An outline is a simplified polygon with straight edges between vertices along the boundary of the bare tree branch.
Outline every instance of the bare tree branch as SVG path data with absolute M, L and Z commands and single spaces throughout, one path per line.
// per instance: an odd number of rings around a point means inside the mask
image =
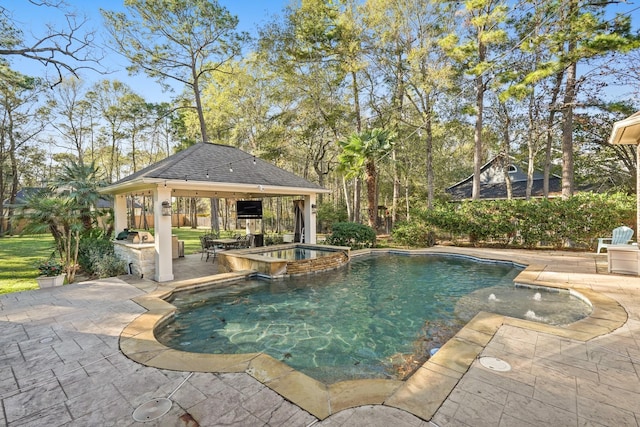
M 56 76 L 50 83 L 51 88 L 61 83 L 66 73 L 77 77 L 80 70 L 87 69 L 102 73 L 105 69 L 99 64 L 104 55 L 95 45 L 95 31 L 84 31 L 85 26 L 88 21 L 86 17 L 79 19 L 75 13 L 65 13 L 66 25 L 63 29 L 48 25 L 45 34 L 33 35 L 33 41 L 27 41 L 22 31 L 11 16 L 10 12 L 6 7 L 0 6 L 0 29 L 4 35 L 0 40 L 0 59 L 4 59 L 8 62 L 10 57 L 20 57 L 39 62 L 46 67 L 50 66 L 54 68 Z M 64 2 L 60 1 L 31 1 L 32 4 L 39 7 L 49 7 L 63 12 Z

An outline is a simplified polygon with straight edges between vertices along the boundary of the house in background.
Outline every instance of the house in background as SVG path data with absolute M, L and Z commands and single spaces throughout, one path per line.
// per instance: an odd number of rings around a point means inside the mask
M 46 187 L 25 187 L 17 191 L 14 204 L 10 204 L 8 198 L 3 201 L 2 224 L 2 231 L 5 232 L 9 229 L 9 221 L 12 220 L 12 228 L 11 233 L 16 234 L 21 233 L 25 225 L 25 220 L 21 220 L 16 222 L 14 218 L 9 218 L 10 209 L 20 209 L 27 203 L 27 199 L 38 196 L 40 194 L 44 196 L 48 195 L 50 190 Z M 101 210 L 108 210 L 113 208 L 113 202 L 108 196 L 101 196 L 96 203 L 96 209 Z
M 17 209 L 23 206 L 28 198 L 36 196 L 40 193 L 46 191 L 46 188 L 38 187 L 24 187 L 16 192 L 15 200 L 13 204 L 10 203 L 10 199 L 8 198 L 3 201 L 2 210 L 1 215 L 2 225 L 1 229 L 3 233 L 9 231 L 9 227 L 11 224 L 11 232 L 17 234 L 21 232 L 24 227 L 24 221 L 16 222 L 10 224 L 10 211 Z
M 507 199 L 507 189 L 504 170 L 505 164 L 508 169 L 508 175 L 510 179 L 512 187 L 512 198 L 517 199 L 524 199 L 526 195 L 527 177 L 526 170 L 515 164 L 512 157 L 507 164 L 504 160 L 504 156 L 498 155 L 493 158 L 482 166 L 480 178 L 480 194 L 479 199 L 484 200 L 494 200 Z M 472 198 L 472 194 L 473 174 L 465 179 L 449 187 L 444 191 L 451 196 L 451 201 L 457 201 L 468 200 Z M 539 171 L 534 171 L 531 197 L 536 198 L 543 197 L 543 173 Z M 549 197 L 557 197 L 561 195 L 561 177 L 552 174 L 549 178 Z

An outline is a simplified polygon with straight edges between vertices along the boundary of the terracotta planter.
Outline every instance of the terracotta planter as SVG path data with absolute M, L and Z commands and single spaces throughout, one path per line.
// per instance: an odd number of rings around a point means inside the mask
M 40 276 L 36 278 L 36 280 L 40 288 L 45 288 L 64 285 L 65 274 L 56 276 Z

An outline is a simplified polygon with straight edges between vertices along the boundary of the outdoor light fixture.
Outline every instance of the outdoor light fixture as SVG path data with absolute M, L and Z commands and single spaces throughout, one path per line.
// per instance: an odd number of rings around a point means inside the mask
M 206 174 L 206 178 L 209 179 L 210 178 L 209 174 L 209 170 L 207 170 Z
M 163 201 L 162 204 L 162 215 L 165 216 L 171 216 L 172 214 L 171 203 L 168 201 Z
M 315 204 L 311 204 L 311 212 L 314 214 L 318 213 L 317 212 L 317 205 Z
M 256 163 L 256 158 L 257 157 L 253 156 L 253 164 L 255 167 Z
M 232 164 L 230 162 L 229 165 L 229 172 L 233 172 Z

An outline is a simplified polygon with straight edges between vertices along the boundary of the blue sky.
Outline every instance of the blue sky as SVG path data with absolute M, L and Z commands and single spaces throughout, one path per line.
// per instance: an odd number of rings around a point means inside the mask
M 159 85 L 144 75 L 129 76 L 124 68 L 128 65 L 128 61 L 116 53 L 106 50 L 103 65 L 116 72 L 108 75 L 102 75 L 96 72 L 82 70 L 81 75 L 88 85 L 103 79 L 117 79 L 126 83 L 137 93 L 150 102 L 168 101 L 172 95 L 163 93 Z M 65 16 L 61 11 L 51 8 L 33 6 L 28 0 L 11 0 L 6 4 L 1 5 L 10 12 L 13 19 L 18 23 L 24 34 L 25 38 L 32 40 L 43 35 L 48 24 L 56 28 L 62 28 L 66 26 Z M 219 0 L 220 4 L 228 9 L 232 14 L 237 16 L 239 20 L 238 30 L 255 34 L 255 30 L 269 21 L 273 16 L 281 14 L 282 11 L 292 0 Z M 103 20 L 98 10 L 102 9 L 120 11 L 124 11 L 123 0 L 109 0 L 105 1 L 87 0 L 65 0 L 69 6 L 65 10 L 76 12 L 80 16 L 87 16 L 88 22 L 82 27 L 86 30 L 97 30 L 99 38 L 107 37 L 103 29 Z M 21 60 L 13 58 L 12 65 L 15 69 L 25 74 L 36 76 L 42 76 L 56 71 L 51 67 L 46 68 L 35 61 Z M 7 3 L 7 0 L 0 0 L 1 3 Z
M 125 69 L 129 62 L 117 53 L 106 50 L 103 65 L 114 72 L 106 76 L 93 71 L 82 71 L 81 76 L 88 85 L 105 78 L 117 79 L 126 83 L 137 93 L 150 102 L 169 101 L 173 95 L 162 92 L 160 85 L 144 75 L 129 76 Z M 35 6 L 27 0 L 0 0 L 0 4 L 10 12 L 14 20 L 18 22 L 26 38 L 42 36 L 45 32 L 45 25 L 50 24 L 58 28 L 65 26 L 65 18 L 60 10 Z M 274 16 L 279 15 L 286 6 L 292 2 L 296 3 L 300 0 L 220 0 L 218 2 L 239 18 L 239 30 L 255 34 L 255 30 L 271 20 Z M 99 11 L 100 8 L 111 10 L 124 10 L 123 0 L 66 0 L 70 10 L 74 10 L 80 15 L 86 15 L 89 21 L 83 26 L 87 30 L 95 29 L 101 38 L 107 37 L 103 29 L 103 21 Z M 55 72 L 52 67 L 45 68 L 35 61 L 13 59 L 12 65 L 15 69 L 25 74 L 39 76 Z M 640 22 L 640 0 L 628 0 L 609 9 L 612 17 L 613 12 L 631 13 L 634 28 L 638 29 Z

